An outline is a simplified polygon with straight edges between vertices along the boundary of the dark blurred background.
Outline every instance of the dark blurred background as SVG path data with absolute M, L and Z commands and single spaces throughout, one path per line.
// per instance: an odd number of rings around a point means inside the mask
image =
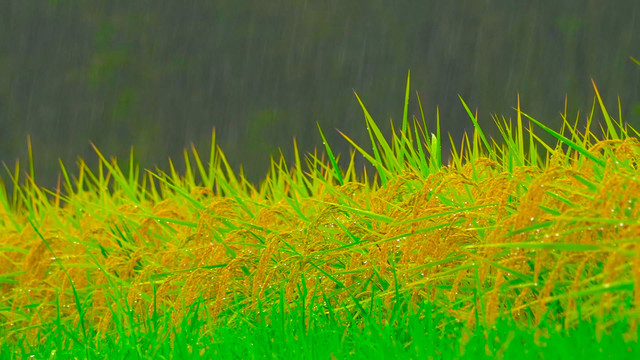
M 5 0 L 0 3 L 0 160 L 13 169 L 16 160 L 27 163 L 27 135 L 32 137 L 37 183 L 50 187 L 56 184 L 59 157 L 75 173 L 78 156 L 95 165 L 97 157 L 89 144 L 94 142 L 104 155 L 126 160 L 132 145 L 142 167 L 168 169 L 168 156 L 181 163 L 182 150 L 192 142 L 206 157 L 212 127 L 217 129 L 218 141 L 234 168 L 242 164 L 249 179 L 257 183 L 267 174 L 269 155 L 277 155 L 279 146 L 290 160 L 294 136 L 303 152 L 323 147 L 315 122 L 320 123 L 334 151 L 348 156 L 349 145 L 334 129 L 340 129 L 368 150 L 370 145 L 361 110 L 352 92 L 356 90 L 382 129 L 390 132 L 389 119 L 401 120 L 407 70 L 412 72 L 412 99 L 410 113 L 419 116 L 415 91 L 421 96 L 430 130 L 435 131 L 436 105 L 440 108 L 442 129 L 459 143 L 464 132 L 474 128 L 458 99 L 459 93 L 472 109 L 479 108 L 480 124 L 489 136 L 500 137 L 490 114 L 515 118 L 516 95 L 519 91 L 523 110 L 559 131 L 561 124 L 560 114 L 568 94 L 569 117 L 574 120 L 578 110 L 589 113 L 594 93 L 589 79 L 594 78 L 612 114 L 617 117 L 617 96 L 621 99 L 624 121 L 640 129 L 640 69 L 629 57 L 640 58 L 640 1 L 565 0 L 561 1 L 419 1 L 193 0 L 189 1 L 127 0 Z M 6 183 L 9 178 L 3 168 L 1 177 Z

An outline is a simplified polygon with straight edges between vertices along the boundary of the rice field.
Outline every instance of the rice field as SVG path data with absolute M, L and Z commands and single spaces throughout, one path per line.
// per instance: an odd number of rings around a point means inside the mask
M 517 101 L 515 120 L 495 117 L 502 141 L 487 138 L 470 108 L 460 99 L 475 129 L 458 148 L 451 137 L 451 162 L 443 164 L 439 114 L 435 132 L 429 131 L 421 104 L 419 117 L 409 116 L 410 81 L 408 76 L 403 119 L 387 140 L 359 97 L 371 143 L 363 147 L 342 134 L 354 149 L 343 168 L 319 126 L 324 145 L 313 154 L 300 154 L 294 139 L 295 158 L 288 164 L 283 157 L 273 159 L 264 181 L 256 187 L 232 169 L 212 132 L 210 152 L 201 156 L 194 147 L 184 152 L 186 171 L 180 174 L 171 162 L 168 171 L 139 169 L 132 154 L 128 163 L 107 158 L 96 148 L 100 161 L 92 170 L 80 159 L 74 174 L 61 162 L 57 189 L 38 187 L 32 162 L 6 169 L 13 191 L 0 184 L 0 348 L 1 358 L 103 358 L 318 358 L 553 358 L 566 357 L 617 358 L 637 356 L 640 307 L 640 148 L 637 131 L 608 112 L 594 82 L 595 99 L 583 129 L 564 112 L 562 130 L 553 130 L 524 112 Z M 550 133 L 558 142 L 553 146 L 545 143 L 534 131 Z M 369 168 L 355 169 L 356 154 L 366 158 Z M 601 119 L 602 140 L 592 134 L 595 119 Z

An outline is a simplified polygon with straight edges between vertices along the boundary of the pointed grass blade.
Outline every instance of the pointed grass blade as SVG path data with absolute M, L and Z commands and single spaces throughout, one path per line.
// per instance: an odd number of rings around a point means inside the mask
M 148 174 L 157 179 L 158 179 L 161 184 L 163 184 L 176 192 L 193 204 L 197 209 L 202 210 L 206 209 L 206 206 L 191 196 L 189 193 L 179 186 L 172 184 L 166 179 L 156 174 L 149 170 L 147 170 Z
M 591 79 L 595 92 L 596 96 L 605 120 L 607 127 L 609 135 L 610 136 L 615 140 L 619 140 L 620 138 L 617 132 L 613 126 L 613 123 L 604 105 L 594 80 L 592 79 Z
M 136 202 L 138 201 L 135 188 L 137 184 L 131 185 L 115 162 L 115 160 L 113 165 L 109 163 L 109 162 L 92 142 L 91 144 L 94 150 L 99 157 L 102 163 L 109 171 L 109 172 L 113 177 L 116 182 L 124 191 L 128 195 L 131 200 Z
M 371 140 L 375 158 L 379 164 L 383 164 L 389 170 L 400 169 L 399 164 L 391 148 L 373 119 L 364 105 L 358 94 L 354 91 L 356 97 L 364 113 L 368 132 Z M 383 183 L 388 181 L 387 175 L 381 172 L 380 176 Z M 378 151 L 378 144 L 381 148 L 382 154 Z
M 344 180 L 343 180 L 341 172 L 338 166 L 334 155 L 323 133 L 319 124 L 317 122 L 317 126 L 323 142 L 326 151 L 334 171 L 333 172 L 335 177 L 338 181 L 340 185 L 344 185 Z
M 475 115 L 471 112 L 469 108 L 460 95 L 458 95 L 466 111 L 473 123 L 476 131 L 482 140 L 487 150 L 487 151 L 491 152 L 491 148 L 480 126 L 479 125 L 477 118 L 477 114 Z
M 576 151 L 595 162 L 605 168 L 606 162 L 590 153 L 586 149 L 582 147 L 578 144 L 565 137 L 559 133 L 551 129 L 533 118 L 525 113 L 521 113 L 526 117 L 537 125 L 541 127 L 547 132 Z M 550 148 L 547 149 L 551 150 Z
M 345 134 L 338 130 L 341 135 L 366 159 L 378 170 L 378 173 L 381 178 L 387 179 L 390 175 L 389 171 L 385 167 L 381 162 L 379 156 L 375 156 L 375 158 L 369 154 Z M 374 146 L 374 153 L 378 153 Z

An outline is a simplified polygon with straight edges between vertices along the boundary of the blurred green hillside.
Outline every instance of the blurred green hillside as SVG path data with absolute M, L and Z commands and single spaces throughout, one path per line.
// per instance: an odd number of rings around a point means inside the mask
M 167 157 L 179 158 L 183 148 L 193 141 L 198 149 L 207 149 L 211 128 L 216 127 L 220 144 L 234 166 L 243 164 L 249 180 L 260 181 L 268 168 L 268 157 L 280 147 L 289 156 L 293 136 L 297 138 L 302 151 L 312 151 L 312 144 L 319 144 L 316 122 L 320 123 L 335 151 L 346 155 L 349 145 L 332 128 L 339 128 L 358 143 L 368 142 L 361 111 L 352 93 L 354 88 L 387 132 L 386 118 L 401 119 L 404 79 L 409 68 L 431 124 L 435 124 L 435 108 L 439 105 L 444 133 L 450 132 L 458 143 L 469 121 L 457 97 L 459 93 L 472 108 L 479 107 L 480 123 L 490 136 L 499 137 L 490 114 L 512 115 L 518 91 L 521 95 L 522 109 L 554 128 L 559 128 L 566 93 L 568 97 L 569 118 L 575 118 L 577 110 L 590 111 L 593 96 L 589 80 L 594 77 L 610 108 L 616 109 L 616 93 L 621 97 L 623 119 L 633 125 L 640 121 L 640 70 L 628 58 L 640 55 L 640 1 L 611 2 L 570 0 L 561 2 L 467 1 L 321 1 L 167 1 L 75 0 L 39 1 L 9 0 L 0 3 L 0 158 L 12 168 L 16 159 L 27 162 L 27 134 L 32 137 L 38 183 L 53 187 L 58 171 L 58 157 L 70 166 L 79 155 L 90 163 L 98 161 L 89 143 L 93 141 L 104 154 L 126 158 L 132 145 L 142 166 L 167 168 Z M 418 115 L 416 103 L 410 109 Z

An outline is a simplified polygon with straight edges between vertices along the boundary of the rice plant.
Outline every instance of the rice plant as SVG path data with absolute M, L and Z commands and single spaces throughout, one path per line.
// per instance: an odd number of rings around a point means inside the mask
M 595 99 L 582 133 L 564 111 L 562 129 L 555 131 L 524 112 L 517 101 L 515 121 L 494 117 L 503 141 L 487 138 L 478 123 L 477 115 L 460 99 L 475 128 L 457 148 L 451 136 L 451 162 L 443 164 L 439 113 L 435 133 L 429 131 L 419 96 L 420 117 L 409 117 L 410 79 L 408 75 L 402 124 L 387 139 L 359 96 L 371 144 L 363 147 L 342 133 L 353 149 L 344 168 L 319 127 L 324 146 L 312 154 L 301 155 L 294 140 L 294 158 L 290 164 L 282 157 L 271 159 L 270 170 L 259 187 L 250 183 L 228 163 L 212 132 L 210 152 L 203 157 L 193 147 L 183 153 L 187 171 L 180 175 L 171 161 L 168 170 L 141 170 L 131 155 L 126 164 L 104 156 L 96 147 L 100 162 L 93 171 L 80 158 L 75 175 L 61 162 L 58 186 L 50 190 L 37 185 L 30 142 L 28 169 L 5 167 L 14 189 L 10 194 L 0 185 L 0 353 L 9 358 L 212 358 L 343 358 L 348 356 L 379 358 L 533 357 L 551 353 L 569 356 L 629 356 L 638 352 L 637 340 L 640 305 L 640 190 L 638 131 L 609 113 L 594 82 Z M 604 139 L 597 139 L 590 129 L 597 113 L 602 116 Z M 554 146 L 546 144 L 533 130 L 544 131 L 558 140 Z M 354 159 L 359 153 L 371 166 L 357 170 Z

